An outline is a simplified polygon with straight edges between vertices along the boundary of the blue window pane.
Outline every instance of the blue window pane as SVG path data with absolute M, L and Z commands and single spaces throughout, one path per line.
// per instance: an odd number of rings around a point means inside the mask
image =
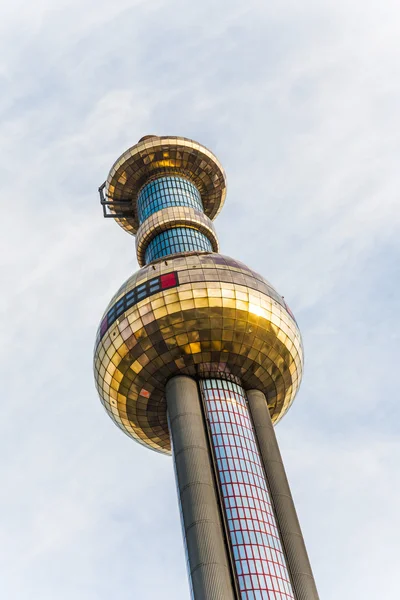
M 145 185 L 139 194 L 137 205 L 139 222 L 141 223 L 154 213 L 161 209 L 173 206 L 188 206 L 203 212 L 203 207 L 200 194 L 195 185 L 188 180 L 181 177 L 173 176 L 165 176 L 154 180 Z
M 153 239 L 149 244 L 145 253 L 145 262 L 148 263 L 156 259 L 169 255 L 177 253 L 193 251 L 207 251 L 212 252 L 212 244 L 204 234 L 194 229 L 182 227 L 177 227 L 166 231 L 162 232 Z

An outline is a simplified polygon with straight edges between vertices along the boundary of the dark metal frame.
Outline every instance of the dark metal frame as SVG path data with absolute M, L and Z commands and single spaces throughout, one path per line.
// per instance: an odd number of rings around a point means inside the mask
M 100 203 L 103 209 L 103 214 L 104 218 L 134 218 L 134 209 L 131 203 L 131 199 L 126 199 L 114 200 L 109 196 L 105 196 L 104 190 L 106 186 L 106 181 L 98 188 L 100 199 Z M 122 212 L 120 211 L 124 208 L 129 209 Z

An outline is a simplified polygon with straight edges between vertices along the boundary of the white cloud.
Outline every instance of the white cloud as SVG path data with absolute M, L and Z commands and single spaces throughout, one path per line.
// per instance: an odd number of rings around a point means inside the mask
M 111 295 L 137 267 L 133 240 L 111 222 L 102 220 L 96 191 L 116 157 L 145 133 L 185 135 L 214 149 L 227 170 L 229 187 L 227 205 L 216 223 L 223 251 L 246 262 L 271 280 L 296 312 L 306 341 L 306 374 L 300 395 L 278 431 L 321 594 L 327 600 L 398 598 L 396 581 L 398 469 L 397 380 L 399 212 L 398 203 L 399 8 L 395 1 L 312 2 L 181 2 L 103 2 L 64 0 L 60 2 L 9 3 L 0 8 L 0 112 L 2 205 L 0 247 L 3 411 L 0 429 L 2 464 L 0 588 L 6 599 L 100 600 L 107 597 L 152 599 L 160 595 L 176 600 L 188 597 L 171 462 L 134 444 L 110 423 L 97 400 L 92 378 L 91 355 L 97 322 Z

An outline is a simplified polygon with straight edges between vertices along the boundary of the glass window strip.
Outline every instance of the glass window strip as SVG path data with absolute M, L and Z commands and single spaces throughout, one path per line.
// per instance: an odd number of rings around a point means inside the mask
M 212 252 L 212 245 L 209 239 L 202 233 L 192 228 L 182 227 L 176 227 L 162 232 L 151 240 L 145 251 L 145 262 L 148 263 L 156 259 L 173 254 L 194 251 L 205 251 Z
M 138 196 L 137 206 L 139 223 L 143 222 L 152 214 L 164 208 L 175 206 L 187 206 L 203 211 L 203 207 L 200 193 L 193 183 L 181 177 L 173 176 L 165 176 L 152 181 L 143 187 Z
M 224 509 L 230 537 L 241 596 L 241 600 L 295 600 L 280 539 L 275 517 L 260 458 L 243 388 L 234 382 L 216 379 L 207 379 L 199 382 L 210 426 L 212 444 L 216 458 L 218 475 L 224 504 Z

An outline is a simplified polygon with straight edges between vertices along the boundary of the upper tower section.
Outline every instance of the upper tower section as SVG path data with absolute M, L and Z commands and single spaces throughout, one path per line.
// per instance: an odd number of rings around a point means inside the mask
M 96 340 L 94 359 L 96 385 L 105 408 L 121 429 L 138 441 L 161 452 L 171 451 L 164 390 L 167 380 L 180 373 L 199 379 L 214 377 L 237 382 L 245 389 L 261 390 L 266 397 L 273 422 L 277 422 L 286 412 L 293 401 L 301 381 L 303 358 L 301 335 L 296 322 L 283 297 L 260 275 L 241 263 L 218 252 L 218 243 L 212 221 L 221 209 L 226 195 L 225 174 L 217 158 L 203 146 L 186 138 L 150 136 L 142 139 L 116 161 L 100 191 L 105 216 L 113 217 L 125 229 L 136 237 L 136 247 L 140 269 L 128 279 L 111 300 L 101 320 Z
M 216 156 L 208 149 L 195 141 L 181 137 L 163 136 L 145 136 L 135 145 L 123 153 L 113 165 L 105 182 L 99 189 L 104 216 L 114 218 L 123 229 L 137 237 L 136 243 L 138 260 L 141 266 L 163 256 L 189 251 L 218 251 L 218 243 L 212 222 L 222 208 L 226 195 L 226 179 L 224 171 Z

